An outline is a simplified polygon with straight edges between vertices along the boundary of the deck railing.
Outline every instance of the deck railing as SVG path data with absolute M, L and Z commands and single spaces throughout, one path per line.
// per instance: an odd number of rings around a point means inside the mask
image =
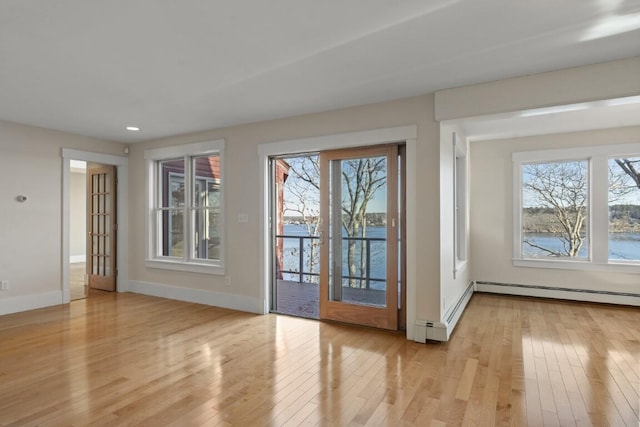
M 290 274 L 298 276 L 298 283 L 304 283 L 304 276 L 314 277 L 318 277 L 320 274 L 312 271 L 305 271 L 305 240 L 310 240 L 312 246 L 314 240 L 318 240 L 320 236 L 276 235 L 276 238 L 281 239 L 297 240 L 297 269 L 277 269 L 278 277 L 282 274 Z M 365 272 L 364 276 L 360 276 L 342 275 L 342 279 L 365 281 L 365 289 L 370 289 L 371 282 L 386 282 L 386 278 L 381 278 L 371 277 L 371 246 L 372 242 L 384 242 L 387 238 L 379 237 L 342 237 L 342 241 L 359 241 L 364 243 L 366 255 L 365 262 Z M 291 259 L 291 256 L 287 257 L 283 252 L 282 266 L 291 264 L 287 262 L 287 258 Z M 315 265 L 319 266 L 319 250 L 315 257 Z M 277 263 L 278 268 L 281 263 Z

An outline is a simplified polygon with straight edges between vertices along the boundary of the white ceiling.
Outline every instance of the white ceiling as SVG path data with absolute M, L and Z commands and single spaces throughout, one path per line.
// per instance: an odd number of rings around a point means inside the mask
M 640 55 L 640 0 L 269 0 L 4 0 L 0 2 L 0 119 L 126 142 L 133 142 L 183 133 L 422 94 L 447 88 Z M 136 134 L 124 130 L 126 125 L 138 125 L 142 130 Z

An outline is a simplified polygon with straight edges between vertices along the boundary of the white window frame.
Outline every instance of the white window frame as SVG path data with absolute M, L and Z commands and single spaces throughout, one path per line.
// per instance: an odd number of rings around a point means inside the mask
M 147 177 L 147 251 L 145 263 L 147 267 L 154 268 L 221 275 L 225 275 L 226 233 L 225 210 L 225 158 L 224 153 L 225 143 L 223 139 L 175 146 L 145 150 L 145 154 Z M 220 260 L 208 260 L 197 258 L 192 255 L 194 211 L 191 207 L 193 157 L 217 154 L 220 160 L 220 183 L 219 187 L 220 213 Z M 184 229 L 185 249 L 182 257 L 174 257 L 162 256 L 160 251 L 161 239 L 161 225 L 157 218 L 157 209 L 161 200 L 161 188 L 162 180 L 159 169 L 159 163 L 164 160 L 175 160 L 184 158 L 185 170 L 184 176 L 189 178 L 185 180 L 185 204 Z
M 636 156 L 640 155 L 640 143 L 623 144 L 518 152 L 512 153 L 513 168 L 513 265 L 517 267 L 525 267 L 595 271 L 626 272 L 640 272 L 640 261 L 609 260 L 609 216 L 608 212 L 609 200 L 608 194 L 609 190 L 608 163 L 610 158 Z M 584 161 L 588 161 L 588 226 L 589 246 L 586 259 L 571 259 L 523 258 L 522 253 L 522 165 L 532 163 L 571 161 Z
M 452 135 L 453 157 L 453 169 L 452 173 L 453 183 L 453 232 L 454 278 L 456 278 L 457 272 L 463 269 L 467 261 L 467 196 L 468 180 L 467 145 L 466 141 L 458 141 L 455 131 Z

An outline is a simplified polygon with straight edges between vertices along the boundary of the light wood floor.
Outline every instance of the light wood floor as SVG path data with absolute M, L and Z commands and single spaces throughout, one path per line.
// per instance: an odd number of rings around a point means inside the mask
M 262 316 L 132 294 L 101 293 L 67 305 L 0 317 L 0 425 L 147 425 L 151 426 L 354 425 L 483 425 L 638 426 L 640 359 L 640 311 L 636 308 L 562 302 L 480 294 L 474 295 L 450 342 L 422 344 L 407 341 L 402 335 L 278 315 Z

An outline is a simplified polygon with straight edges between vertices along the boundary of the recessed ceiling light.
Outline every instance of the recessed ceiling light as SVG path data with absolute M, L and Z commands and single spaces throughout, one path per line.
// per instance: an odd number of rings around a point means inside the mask
M 135 126 L 126 126 L 126 130 L 135 132 L 140 130 L 140 128 Z

